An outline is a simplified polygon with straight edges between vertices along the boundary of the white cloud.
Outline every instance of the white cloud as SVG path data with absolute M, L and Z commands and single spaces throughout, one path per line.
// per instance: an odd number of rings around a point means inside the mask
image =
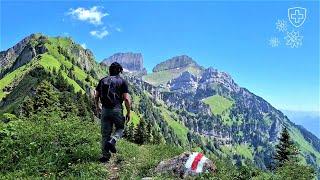
M 110 15 L 107 13 L 103 12 L 98 9 L 101 7 L 95 6 L 94 6 L 89 9 L 84 8 L 80 7 L 76 9 L 71 8 L 67 14 L 70 15 L 75 18 L 81 21 L 85 21 L 95 25 L 99 25 L 103 24 L 102 19 L 104 17 Z
M 118 27 L 117 27 L 114 29 L 118 32 L 122 32 L 122 29 Z
M 105 27 L 100 30 L 96 30 L 90 31 L 90 33 L 91 35 L 100 39 L 104 38 L 105 36 L 109 35 L 109 33 L 106 29 Z
M 87 47 L 85 43 L 82 43 L 81 46 L 85 49 L 87 49 Z

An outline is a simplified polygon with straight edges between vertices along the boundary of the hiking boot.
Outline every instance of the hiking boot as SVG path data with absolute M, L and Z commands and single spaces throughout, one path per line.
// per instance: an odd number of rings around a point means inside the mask
M 116 141 L 113 137 L 111 140 L 107 142 L 107 146 L 108 146 L 110 152 L 114 153 L 118 152 L 117 151 L 115 147 Z
M 99 161 L 102 163 L 106 163 L 109 162 L 111 156 L 109 153 L 109 155 L 101 157 L 100 159 L 99 157 Z

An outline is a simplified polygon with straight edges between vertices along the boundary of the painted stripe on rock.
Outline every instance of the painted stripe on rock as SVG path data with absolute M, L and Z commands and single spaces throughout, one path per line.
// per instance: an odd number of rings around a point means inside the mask
M 191 154 L 188 159 L 185 165 L 185 169 L 186 167 L 187 169 L 192 171 L 198 173 L 202 172 L 203 168 L 203 166 L 205 162 L 208 159 L 201 153 L 195 152 Z
M 202 153 L 198 153 L 194 159 L 192 165 L 191 166 L 191 170 L 195 171 L 197 168 L 198 164 L 203 156 L 203 154 Z

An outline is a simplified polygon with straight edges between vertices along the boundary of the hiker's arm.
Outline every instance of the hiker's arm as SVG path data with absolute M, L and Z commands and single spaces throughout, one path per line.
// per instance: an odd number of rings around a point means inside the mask
M 95 90 L 95 94 L 94 92 L 95 97 L 94 97 L 96 112 L 96 114 L 99 118 L 101 109 L 100 106 L 100 105 L 99 101 L 100 103 L 100 99 L 101 93 L 100 95 L 101 84 L 101 80 L 100 80 Z
M 100 99 L 100 95 L 99 91 L 96 90 L 95 92 L 95 96 L 94 100 L 95 98 L 95 102 L 96 112 L 99 117 L 99 114 L 101 110 L 99 101 Z
M 124 92 L 123 97 L 125 104 L 127 112 L 127 113 L 126 117 L 129 122 L 131 116 L 130 115 L 131 111 L 130 113 L 131 109 L 131 99 L 129 93 L 125 93 Z

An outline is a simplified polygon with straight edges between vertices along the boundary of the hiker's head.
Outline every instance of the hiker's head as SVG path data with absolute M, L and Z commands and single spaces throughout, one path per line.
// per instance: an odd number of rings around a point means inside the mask
M 110 65 L 109 70 L 109 74 L 110 76 L 114 76 L 118 75 L 123 72 L 123 68 L 122 67 L 119 63 L 115 62 L 114 62 Z

